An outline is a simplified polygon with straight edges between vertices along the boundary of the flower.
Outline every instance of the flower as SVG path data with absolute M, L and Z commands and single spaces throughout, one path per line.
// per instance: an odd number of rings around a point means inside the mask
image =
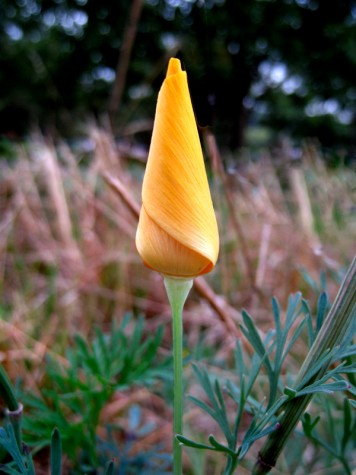
M 147 266 L 167 276 L 190 278 L 210 272 L 213 268 L 217 260 L 219 244 L 218 230 L 207 178 L 202 151 L 189 92 L 186 72 L 181 69 L 180 61 L 175 58 L 170 58 L 167 74 L 159 93 L 153 130 L 142 192 L 142 205 L 136 237 L 136 245 L 140 255 Z

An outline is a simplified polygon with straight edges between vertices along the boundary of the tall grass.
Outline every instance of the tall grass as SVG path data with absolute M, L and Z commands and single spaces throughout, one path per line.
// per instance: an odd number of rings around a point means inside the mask
M 65 366 L 67 362 L 66 349 L 71 346 L 77 333 L 90 341 L 96 327 L 108 332 L 113 321 L 120 323 L 126 314 L 145 315 L 147 334 L 155 333 L 162 324 L 165 329 L 160 351 L 165 356 L 170 346 L 170 312 L 160 277 L 143 266 L 135 250 L 134 239 L 136 229 L 144 162 L 134 149 L 122 149 L 106 131 L 91 127 L 80 148 L 61 142 L 54 145 L 39 135 L 16 147 L 15 160 L 2 160 L 0 186 L 0 282 L 2 297 L 0 311 L 0 359 L 13 381 L 20 381 L 26 391 L 36 394 L 44 382 L 44 363 L 47 354 Z M 320 150 L 310 145 L 305 146 L 297 163 L 289 159 L 288 150 L 276 157 L 265 151 L 257 162 L 245 156 L 222 159 L 213 136 L 206 135 L 205 146 L 214 202 L 219 222 L 221 248 L 218 266 L 210 276 L 196 280 L 194 292 L 188 303 L 184 319 L 187 355 L 194 359 L 206 357 L 210 361 L 228 361 L 240 333 L 236 324 L 241 321 L 240 311 L 244 308 L 256 319 L 261 333 L 271 324 L 270 299 L 275 295 L 283 305 L 290 294 L 300 289 L 312 305 L 316 305 L 317 293 L 326 286 L 331 300 L 335 296 L 344 266 L 350 262 L 355 251 L 356 220 L 355 205 L 355 172 L 345 166 L 328 170 Z M 162 396 L 138 387 L 116 395 L 101 414 L 101 421 L 126 425 L 129 417 L 126 408 L 136 402 L 142 406 L 145 420 L 153 422 L 155 428 L 132 450 L 136 452 L 160 442 L 166 447 L 170 428 L 165 415 L 169 407 Z M 193 408 L 186 415 L 187 424 L 212 433 Z M 299 366 L 303 348 L 299 348 L 289 363 L 292 369 Z M 219 473 L 219 462 L 215 462 L 215 469 L 210 473 Z M 192 382 L 188 392 L 196 390 Z

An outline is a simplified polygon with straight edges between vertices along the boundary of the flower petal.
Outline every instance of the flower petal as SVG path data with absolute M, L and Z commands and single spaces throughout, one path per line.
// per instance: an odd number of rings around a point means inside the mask
M 138 234 L 138 245 L 139 251 L 145 262 L 151 265 L 145 255 L 140 252 L 143 248 L 143 238 L 151 240 L 151 244 L 145 247 L 158 250 L 157 246 L 152 245 L 159 233 L 155 231 L 155 236 L 152 240 L 142 223 L 146 226 L 149 218 L 151 233 L 154 225 L 172 240 L 176 250 L 178 245 L 202 257 L 199 266 L 196 260 L 192 267 L 201 269 L 196 275 L 207 272 L 214 266 L 217 259 L 219 244 L 218 230 L 212 202 L 197 128 L 189 92 L 186 72 L 182 70 L 178 59 L 171 58 L 166 78 L 159 93 L 154 126 L 142 192 L 143 208 L 146 216 L 140 224 Z
M 202 255 L 184 246 L 170 236 L 157 225 L 148 215 L 143 207 L 141 210 L 139 224 L 136 237 L 136 243 L 139 254 L 144 257 L 144 261 L 147 266 L 165 275 L 184 277 L 192 277 L 209 272 L 213 267 L 212 263 Z

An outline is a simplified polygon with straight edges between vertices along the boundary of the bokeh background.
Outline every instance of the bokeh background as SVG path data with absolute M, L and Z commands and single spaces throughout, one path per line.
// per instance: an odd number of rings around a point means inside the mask
M 147 129 L 152 120 L 157 92 L 169 57 L 178 54 L 189 73 L 189 80 L 198 122 L 201 127 L 212 127 L 224 146 L 234 149 L 247 143 L 254 146 L 285 136 L 291 136 L 296 141 L 309 137 L 317 138 L 323 146 L 333 149 L 339 146 L 349 153 L 355 145 L 355 128 L 356 6 L 353 0 L 328 1 L 306 0 L 250 0 L 243 2 L 228 0 L 140 0 L 111 2 L 107 0 L 79 0 L 75 1 L 3 0 L 1 4 L 0 108 L 0 133 L 7 135 L 21 136 L 36 125 L 45 133 L 61 132 L 74 137 L 78 134 L 80 125 L 90 117 L 101 118 L 108 114 L 115 131 L 132 136 L 135 124 L 136 139 L 148 139 Z

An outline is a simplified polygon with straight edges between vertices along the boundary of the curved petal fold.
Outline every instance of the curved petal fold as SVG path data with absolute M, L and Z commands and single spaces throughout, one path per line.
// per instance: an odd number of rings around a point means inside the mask
M 218 230 L 205 169 L 203 156 L 188 87 L 186 71 L 182 71 L 179 59 L 172 58 L 169 63 L 167 74 L 159 93 L 154 125 L 142 192 L 143 203 L 136 240 L 138 251 L 146 264 L 164 274 L 180 276 L 194 276 L 209 272 L 214 266 L 217 259 L 219 244 Z

